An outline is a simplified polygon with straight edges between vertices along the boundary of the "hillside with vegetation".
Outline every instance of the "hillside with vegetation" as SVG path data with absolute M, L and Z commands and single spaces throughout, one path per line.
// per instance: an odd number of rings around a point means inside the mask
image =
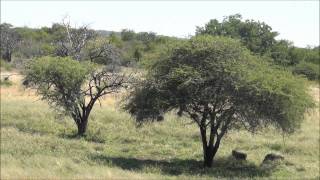
M 238 39 L 253 53 L 265 57 L 267 61 L 270 61 L 275 64 L 289 69 L 295 74 L 304 76 L 311 80 L 318 80 L 319 78 L 319 47 L 296 47 L 288 40 L 275 40 L 279 34 L 268 25 L 263 22 L 251 20 L 243 20 L 240 14 L 226 16 L 222 22 L 214 19 L 203 26 L 196 27 L 196 35 L 207 34 L 217 36 L 223 36 Z M 165 58 L 173 48 L 184 42 L 186 39 L 158 35 L 153 32 L 135 32 L 129 29 L 124 29 L 120 32 L 116 32 L 100 30 L 92 30 L 86 25 L 77 28 L 82 31 L 87 29 L 91 37 L 86 37 L 95 41 L 90 42 L 86 48 L 88 50 L 93 49 L 102 44 L 108 44 L 118 53 L 122 66 L 133 66 L 143 68 L 153 63 L 154 61 Z M 27 61 L 33 58 L 44 56 L 57 55 L 66 56 L 65 52 L 59 52 L 65 38 L 65 26 L 71 26 L 64 21 L 59 23 L 55 23 L 50 27 L 43 27 L 39 29 L 35 29 L 26 27 L 14 27 L 13 25 L 6 23 L 1 24 L 1 29 L 3 38 L 2 42 L 1 57 L 6 61 L 10 62 L 19 68 Z M 108 63 L 101 60 L 96 60 L 97 63 L 103 64 Z M 60 43 L 60 49 L 56 47 Z M 83 59 L 90 59 L 90 57 L 86 57 Z

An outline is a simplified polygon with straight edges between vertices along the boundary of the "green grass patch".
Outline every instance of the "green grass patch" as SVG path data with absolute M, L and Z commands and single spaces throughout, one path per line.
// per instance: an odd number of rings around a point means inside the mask
M 13 65 L 8 62 L 4 61 L 6 60 L 0 59 L 0 66 L 1 70 L 4 70 L 9 71 L 13 69 Z

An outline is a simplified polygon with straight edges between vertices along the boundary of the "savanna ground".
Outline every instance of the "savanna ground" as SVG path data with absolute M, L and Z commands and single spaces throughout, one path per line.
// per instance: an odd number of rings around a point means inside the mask
M 30 90 L 25 90 L 21 85 L 22 75 L 14 75 L 9 78 L 14 83 L 10 86 L 1 85 L 1 179 L 42 178 L 69 178 L 146 179 L 161 179 L 236 178 L 272 179 L 276 178 L 289 179 L 319 179 L 319 106 L 307 114 L 300 130 L 290 136 L 283 136 L 271 128 L 253 135 L 243 130 L 231 132 L 224 138 L 214 162 L 214 167 L 210 169 L 202 169 L 202 152 L 199 132 L 196 126 L 189 121 L 178 118 L 172 114 L 165 117 L 165 121 L 159 123 L 147 124 L 137 128 L 133 120 L 126 113 L 119 111 L 119 104 L 120 96 L 108 96 L 101 101 L 101 107 L 97 103 L 90 117 L 87 136 L 82 138 L 75 137 L 76 127 L 71 119 L 57 116 L 55 112 L 48 107 L 47 103 L 42 101 Z M 279 152 L 285 156 L 285 160 L 281 162 L 262 164 L 265 155 L 271 152 Z M 247 162 L 236 161 L 230 156 L 233 149 L 239 149 L 248 153 Z M 319 85 L 310 82 L 310 91 L 319 105 Z M 18 72 L 12 71 L 1 74 L 11 73 L 15 74 Z

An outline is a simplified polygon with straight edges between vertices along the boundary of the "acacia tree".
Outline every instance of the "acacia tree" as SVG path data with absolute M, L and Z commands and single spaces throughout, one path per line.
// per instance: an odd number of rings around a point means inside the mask
M 175 49 L 168 59 L 155 63 L 144 80 L 136 85 L 124 105 L 124 109 L 134 116 L 139 123 L 155 119 L 167 112 L 176 110 L 178 115 L 189 117 L 199 127 L 203 149 L 204 167 L 211 167 L 223 136 L 231 129 L 237 130 L 242 126 L 253 132 L 264 126 L 273 125 L 285 132 L 292 133 L 302 121 L 305 110 L 313 105 L 311 99 L 307 93 L 302 79 L 294 78 L 291 73 L 273 68 L 256 57 L 251 55 L 249 51 L 242 47 L 240 42 L 228 38 L 207 36 L 197 36 L 184 45 Z
M 15 31 L 11 24 L 3 23 L 4 24 L 0 24 L 0 28 L 1 34 L 0 33 L 1 49 L 1 57 L 5 60 L 9 62 L 11 62 L 12 56 L 12 54 L 16 48 L 20 40 L 19 34 Z
M 78 129 L 78 135 L 82 135 L 86 132 L 89 115 L 95 103 L 103 96 L 110 93 L 114 93 L 126 87 L 130 80 L 130 77 L 115 71 L 110 72 L 108 69 L 97 70 L 92 63 L 75 61 L 69 57 L 61 58 L 63 57 L 44 57 L 34 60 L 29 63 L 26 69 L 24 83 L 28 87 L 35 88 L 42 99 L 48 101 L 51 106 L 64 113 L 72 117 Z

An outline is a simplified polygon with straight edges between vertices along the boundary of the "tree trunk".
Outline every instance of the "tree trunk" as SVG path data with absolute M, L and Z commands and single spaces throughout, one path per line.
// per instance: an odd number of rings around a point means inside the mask
M 78 129 L 78 134 L 79 136 L 83 136 L 85 133 L 87 129 L 87 125 L 89 117 L 89 115 L 91 111 L 95 101 L 98 99 L 96 98 L 92 99 L 91 99 L 90 103 L 85 107 L 85 106 L 80 109 L 79 112 L 82 112 L 81 115 L 77 116 L 75 112 L 74 118 L 76 118 L 75 122 L 76 122 Z
M 11 62 L 11 53 L 7 51 L 6 51 L 4 55 L 1 57 L 8 62 Z
M 81 123 L 78 124 L 78 134 L 79 136 L 83 136 L 85 134 L 87 127 L 88 118 L 84 119 L 83 120 L 82 118 Z
M 200 128 L 201 138 L 202 138 L 203 152 L 204 163 L 204 167 L 212 167 L 213 162 L 213 158 L 215 154 L 216 153 L 212 150 L 214 149 L 213 146 L 214 145 L 209 142 L 209 145 L 208 145 L 206 133 L 206 129 L 204 128 Z
M 8 56 L 8 62 L 11 62 L 12 58 L 12 53 L 9 53 Z
M 212 167 L 213 161 L 213 160 L 215 154 L 212 148 L 209 147 L 208 146 L 204 152 L 203 151 L 204 155 L 204 167 Z
M 203 148 L 203 149 L 204 167 L 212 167 L 213 163 L 213 159 L 216 154 L 219 147 L 220 141 L 220 139 L 217 139 L 216 143 L 215 143 L 212 141 L 207 142 L 206 129 L 202 128 L 200 128 L 201 135 Z M 212 133 L 214 132 L 209 132 Z M 210 135 L 211 137 L 211 134 Z

